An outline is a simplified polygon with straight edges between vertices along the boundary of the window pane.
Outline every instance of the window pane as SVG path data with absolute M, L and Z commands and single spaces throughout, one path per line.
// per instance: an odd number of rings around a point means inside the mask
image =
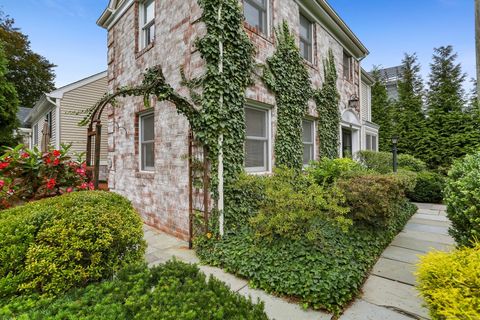
M 247 168 L 258 167 L 262 168 L 262 170 L 267 170 L 266 160 L 267 154 L 267 141 L 250 140 L 246 140 L 245 147 L 245 165 Z
M 370 135 L 366 135 L 366 149 L 368 150 L 372 150 L 372 136 Z
M 308 44 L 307 44 L 302 40 L 300 40 L 300 53 L 303 58 L 309 61 L 310 61 L 310 57 L 309 48 Z
M 377 136 L 372 136 L 372 150 L 376 151 L 377 149 Z
M 267 122 L 266 124 L 267 116 L 267 112 L 265 111 L 248 108 L 245 108 L 246 122 L 246 135 L 252 137 L 258 137 L 267 138 Z
M 142 142 L 145 141 L 149 141 L 154 140 L 154 118 L 153 114 L 145 116 L 144 116 L 140 119 L 142 119 Z
M 313 150 L 313 145 L 311 144 L 309 145 L 304 145 L 303 159 L 303 163 L 304 165 L 308 165 L 310 161 L 311 161 L 314 159 Z
M 310 43 L 312 42 L 311 32 L 312 30 L 312 26 L 311 22 L 302 15 L 300 15 L 300 37 L 302 37 L 302 38 Z
M 244 14 L 246 22 L 253 27 L 257 28 L 259 32 L 266 33 L 266 5 L 265 0 L 244 0 Z
M 351 75 L 350 68 L 351 68 L 350 63 L 350 56 L 346 53 L 344 51 L 343 58 L 343 73 L 345 78 L 350 79 L 350 73 Z
M 302 121 L 303 133 L 303 142 L 306 143 L 312 143 L 313 141 L 313 123 L 312 121 L 304 120 Z
M 154 0 L 145 2 L 144 7 L 144 24 L 145 24 L 153 20 L 155 15 Z
M 146 144 L 142 144 L 142 154 L 143 156 L 142 167 L 143 171 L 144 169 L 153 168 L 154 166 L 154 143 L 144 143 Z

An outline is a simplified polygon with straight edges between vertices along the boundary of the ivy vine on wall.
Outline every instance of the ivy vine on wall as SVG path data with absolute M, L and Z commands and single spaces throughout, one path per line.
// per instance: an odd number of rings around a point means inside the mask
M 274 148 L 275 152 L 276 165 L 299 169 L 303 166 L 302 120 L 307 112 L 308 105 L 308 101 L 311 96 L 311 83 L 309 75 L 303 59 L 295 42 L 295 36 L 290 32 L 288 24 L 285 20 L 282 25 L 276 30 L 276 35 L 277 45 L 276 50 L 272 57 L 268 58 L 264 70 L 263 79 L 269 89 L 275 93 L 277 110 L 277 128 Z
M 320 145 L 319 150 L 320 157 L 334 158 L 338 158 L 339 130 L 340 122 L 339 99 L 340 98 L 337 87 L 337 74 L 334 56 L 331 48 L 328 53 L 328 57 L 324 61 L 324 80 L 322 88 L 315 91 L 314 96 L 319 117 L 318 126 L 318 133 Z

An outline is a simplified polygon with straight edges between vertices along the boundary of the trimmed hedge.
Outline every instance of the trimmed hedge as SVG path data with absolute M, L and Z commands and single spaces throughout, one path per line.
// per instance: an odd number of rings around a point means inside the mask
M 388 175 L 372 174 L 355 176 L 347 179 L 341 179 L 337 182 L 337 186 L 345 194 L 346 202 L 350 209 L 352 219 L 356 221 L 361 221 L 377 227 L 383 227 L 387 226 L 391 223 L 398 211 L 398 205 L 403 204 L 405 197 L 405 191 L 413 189 L 415 182 L 415 174 L 405 173 L 392 174 Z
M 449 231 L 459 245 L 471 246 L 474 240 L 480 240 L 480 151 L 475 154 L 469 155 L 463 159 L 455 161 L 449 173 L 445 189 L 445 202 L 447 205 L 447 214 L 452 223 L 452 226 Z
M 125 265 L 143 260 L 145 245 L 143 238 L 142 221 L 127 199 L 113 193 L 94 191 L 76 192 L 56 197 L 41 200 L 0 212 L 0 297 L 36 292 L 40 293 L 57 294 L 76 286 L 83 286 L 89 283 L 110 277 Z
M 417 174 L 417 182 L 414 190 L 407 193 L 408 198 L 414 202 L 435 203 L 441 203 L 443 199 L 443 190 L 445 186 L 445 178 L 440 174 L 433 172 L 426 171 L 422 171 Z
M 217 319 L 246 319 L 255 320 L 268 319 L 263 310 L 263 303 L 255 305 L 250 300 L 230 291 L 226 285 L 214 278 L 206 279 L 205 275 L 198 270 L 197 266 L 174 261 L 149 269 L 142 265 L 130 266 L 118 273 L 114 280 L 91 284 L 85 288 L 74 289 L 64 296 L 56 298 L 33 296 L 18 297 L 4 303 L 0 302 L 4 306 L 0 308 L 0 318 L 13 318 L 39 320 L 48 319 L 100 319 L 104 320 L 125 319 L 152 320 L 161 319 L 165 320 L 190 319 L 210 320 Z
M 480 319 L 480 243 L 476 243 L 472 248 L 462 248 L 449 253 L 443 252 L 432 252 L 421 258 L 418 268 L 417 276 L 419 285 L 418 288 L 429 308 L 432 319 Z

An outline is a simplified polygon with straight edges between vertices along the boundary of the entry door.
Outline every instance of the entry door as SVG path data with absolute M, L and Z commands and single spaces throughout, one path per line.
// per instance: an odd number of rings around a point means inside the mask
M 344 128 L 342 128 L 342 157 L 345 158 L 351 158 L 352 156 L 352 134 L 351 130 Z

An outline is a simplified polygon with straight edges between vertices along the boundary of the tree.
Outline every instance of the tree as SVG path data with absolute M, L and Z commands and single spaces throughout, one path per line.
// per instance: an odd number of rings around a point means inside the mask
M 480 0 L 475 0 L 475 28 L 476 50 L 476 62 L 477 76 L 477 80 L 480 79 Z M 480 96 L 480 82 L 476 83 L 477 96 Z M 480 104 L 480 100 L 476 102 Z
M 402 74 L 398 84 L 398 99 L 394 106 L 394 111 L 392 114 L 392 134 L 398 136 L 398 149 L 399 153 L 407 153 L 419 158 L 425 160 L 425 151 L 426 147 L 425 143 L 429 136 L 425 122 L 425 116 L 423 110 L 423 101 L 424 93 L 423 82 L 420 75 L 420 66 L 416 54 L 405 54 L 402 64 Z
M 380 126 L 379 133 L 379 151 L 390 151 L 391 140 L 393 133 L 392 112 L 393 114 L 392 103 L 388 96 L 388 92 L 378 67 L 375 66 L 371 74 L 375 81 L 371 89 L 371 101 L 372 121 Z
M 18 103 L 17 93 L 13 84 L 7 80 L 8 71 L 7 70 L 7 62 L 1 41 L 0 41 L 0 151 L 4 146 L 11 147 L 17 144 L 17 140 L 14 136 L 14 132 L 18 127 L 17 113 L 18 109 Z
M 431 143 L 429 164 L 435 167 L 444 168 L 448 168 L 455 159 L 463 156 L 470 151 L 474 150 L 480 143 L 476 137 L 476 133 L 479 129 L 475 128 L 476 122 L 475 118 L 466 108 L 467 103 L 463 86 L 465 81 L 466 75 L 462 72 L 461 65 L 456 63 L 457 54 L 453 52 L 453 46 L 442 46 L 434 50 L 433 60 L 430 66 L 429 85 L 427 100 L 428 123 L 429 127 L 434 133 L 434 138 Z
M 32 51 L 30 47 L 30 42 L 27 36 L 20 32 L 18 28 L 14 27 L 14 20 L 0 11 L 0 41 L 4 41 L 4 49 L 6 58 L 8 62 L 8 73 L 5 78 L 12 83 L 13 83 L 18 93 L 18 97 L 22 106 L 29 107 L 33 107 L 35 103 L 43 93 L 51 91 L 55 89 L 54 82 L 55 75 L 53 69 L 56 66 L 42 56 Z

